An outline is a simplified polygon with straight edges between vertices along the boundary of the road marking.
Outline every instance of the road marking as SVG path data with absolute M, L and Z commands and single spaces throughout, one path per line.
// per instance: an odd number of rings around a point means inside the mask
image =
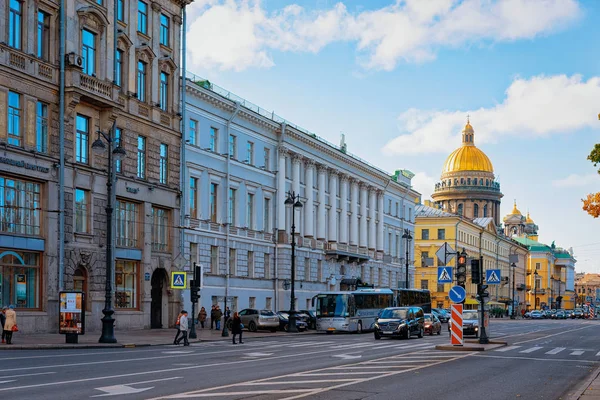
M 531 353 L 538 350 L 542 349 L 544 347 L 537 346 L 524 350 L 520 351 L 520 353 Z
M 600 350 L 597 354 L 596 352 L 596 356 L 600 356 Z
M 8 383 L 12 382 L 14 382 L 17 380 L 3 380 L 5 381 L 0 381 L 0 384 Z
M 419 365 L 368 365 L 362 366 L 364 365 L 356 366 L 350 366 L 344 365 L 346 366 L 334 367 L 329 368 L 333 370 L 345 369 L 343 370 L 350 369 L 376 369 L 387 368 L 385 369 L 392 368 L 412 368 L 417 366 Z
M 564 334 L 592 327 L 590 326 L 586 326 L 579 328 L 574 329 L 565 331 L 563 330 L 559 332 L 552 334 L 540 337 L 522 341 L 521 342 L 517 342 L 514 344 L 521 344 L 530 342 L 535 341 L 539 341 L 546 338 Z M 529 332 L 532 333 L 537 333 L 535 332 Z
M 180 351 L 175 350 L 177 351 L 164 351 L 161 353 L 166 354 L 187 354 L 194 353 L 194 351 L 184 351 L 178 350 Z
M 182 377 L 171 377 L 169 378 L 157 379 L 149 381 L 136 382 L 124 384 L 94 388 L 97 390 L 105 392 L 104 394 L 95 395 L 89 397 L 102 397 L 123 395 L 140 393 L 154 388 L 154 386 L 143 388 L 134 388 L 130 385 L 153 383 L 155 382 L 164 381 L 178 379 L 182 379 Z
M 219 397 L 232 396 L 242 396 L 257 395 L 280 394 L 284 394 L 305 393 L 309 392 L 312 393 L 315 389 L 284 389 L 280 390 L 266 390 L 250 391 L 228 392 L 201 393 L 194 394 L 194 398 L 204 397 L 203 398 L 210 397 L 214 397 L 221 396 Z M 167 397 L 161 397 L 164 398 L 179 398 L 178 397 Z
M 274 353 L 265 353 L 255 352 L 253 353 L 249 353 L 245 354 L 245 356 L 250 357 L 267 357 L 272 355 Z
M 491 358 L 508 359 L 523 360 L 527 360 L 547 362 L 569 362 L 584 363 L 588 363 L 598 365 L 600 362 L 592 360 L 570 359 L 541 358 L 518 356 L 489 355 L 477 354 L 472 355 L 476 357 Z
M 313 373 L 309 372 L 309 373 L 304 372 L 291 375 L 292 376 L 309 376 L 307 377 L 316 376 L 320 376 L 341 375 L 352 375 L 373 374 L 381 374 L 381 372 L 377 371 L 372 371 L 350 372 L 333 372 L 327 371 L 323 373 Z
M 344 382 L 355 381 L 355 378 L 340 378 L 336 379 L 320 379 L 310 380 L 288 381 L 283 381 L 261 382 L 253 382 L 247 383 L 243 386 L 251 386 L 272 385 L 285 385 L 304 384 L 309 383 L 314 384 L 319 383 L 340 382 Z M 300 375 L 295 377 L 301 377 Z
M 571 355 L 578 356 L 583 354 L 586 351 L 584 350 L 574 350 L 574 351 L 569 354 Z
M 42 373 L 23 374 L 4 376 L 0 376 L 0 379 L 11 378 L 16 377 L 35 376 L 41 375 L 56 374 L 56 372 L 44 372 Z
M 337 357 L 341 358 L 345 360 L 352 359 L 360 358 L 363 356 L 361 355 L 357 355 L 345 354 L 342 354 L 338 355 L 334 355 L 331 357 Z
M 556 348 L 554 348 L 554 349 L 547 352 L 544 354 L 554 355 L 559 353 L 566 349 L 567 348 L 558 347 Z

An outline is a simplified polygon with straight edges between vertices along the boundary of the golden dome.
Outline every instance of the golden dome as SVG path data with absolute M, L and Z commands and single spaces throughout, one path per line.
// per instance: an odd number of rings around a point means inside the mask
M 518 209 L 516 203 L 516 199 L 514 202 L 513 209 L 511 213 L 511 215 L 522 215 L 522 214 Z M 529 217 L 529 214 L 528 215 Z
M 534 222 L 530 217 L 530 215 L 528 211 L 526 219 L 526 223 L 533 224 L 534 224 Z
M 442 173 L 447 173 L 461 171 L 481 171 L 493 173 L 493 166 L 490 160 L 484 152 L 474 146 L 474 131 L 469 121 L 467 123 L 462 133 L 462 146 L 451 153 L 446 160 Z

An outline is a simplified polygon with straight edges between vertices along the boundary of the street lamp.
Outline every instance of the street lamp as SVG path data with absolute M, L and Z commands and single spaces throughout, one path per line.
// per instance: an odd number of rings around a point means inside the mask
M 412 238 L 413 238 L 410 233 L 410 229 L 405 229 L 402 238 L 407 240 L 406 241 L 406 250 L 405 269 L 406 267 L 405 274 L 405 289 L 408 289 L 409 285 L 409 243 Z
M 291 227 L 291 234 L 292 238 L 291 247 L 291 291 L 290 308 L 288 322 L 288 332 L 297 333 L 295 306 L 295 210 L 304 207 L 300 201 L 300 196 L 293 191 L 288 191 L 286 199 L 284 203 L 287 208 L 291 208 L 292 212 Z
M 538 309 L 537 308 L 537 279 L 538 273 L 536 269 L 534 272 L 534 310 Z
M 517 264 L 513 263 L 511 265 L 513 273 L 512 276 L 512 308 L 511 319 L 515 319 L 515 275 L 516 265 Z
M 105 152 L 107 148 L 101 137 L 109 143 L 107 177 L 107 204 L 105 208 L 106 216 L 106 266 L 105 289 L 105 305 L 102 311 L 104 315 L 102 319 L 102 332 L 99 343 L 117 343 L 114 333 L 114 323 L 112 303 L 112 272 L 113 250 L 112 220 L 113 208 L 112 199 L 113 165 L 113 158 L 117 160 L 122 160 L 126 155 L 125 151 L 118 140 L 114 136 L 114 124 L 113 126 L 112 135 L 108 135 L 98 130 L 98 137 L 91 146 L 92 150 L 95 154 L 101 154 Z

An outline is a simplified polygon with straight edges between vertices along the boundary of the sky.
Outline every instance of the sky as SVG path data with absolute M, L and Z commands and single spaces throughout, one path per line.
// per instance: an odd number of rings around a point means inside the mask
M 460 134 L 468 115 L 475 132 L 475 144 L 490 157 L 504 197 L 501 208 L 502 217 L 512 211 L 513 201 L 539 225 L 540 241 L 575 251 L 577 272 L 600 273 L 600 221 L 583 212 L 581 199 L 589 193 L 600 191 L 600 174 L 586 158 L 600 138 L 600 58 L 596 50 L 600 35 L 600 2 L 593 0 L 296 0 L 195 0 L 188 8 L 188 70 L 336 144 L 344 133 L 349 151 L 389 172 L 404 168 L 416 173 L 412 186 L 428 200 L 448 155 L 461 144 Z

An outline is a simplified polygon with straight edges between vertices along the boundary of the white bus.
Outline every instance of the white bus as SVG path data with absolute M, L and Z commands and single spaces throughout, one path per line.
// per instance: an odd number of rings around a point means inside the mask
M 373 323 L 381 310 L 387 307 L 392 307 L 394 300 L 394 295 L 391 289 L 360 289 L 353 291 L 345 291 L 320 293 L 313 298 L 313 302 L 316 301 L 316 330 L 331 333 L 338 331 L 351 332 L 361 332 L 366 330 L 370 330 Z

